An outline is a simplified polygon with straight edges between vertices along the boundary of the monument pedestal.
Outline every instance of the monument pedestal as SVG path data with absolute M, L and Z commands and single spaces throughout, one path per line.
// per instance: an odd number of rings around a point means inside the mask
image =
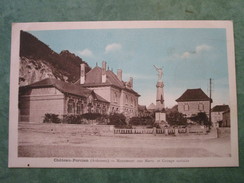
M 161 111 L 165 108 L 164 105 L 164 93 L 163 89 L 164 85 L 162 81 L 158 81 L 156 87 L 157 88 L 156 95 L 156 110 Z
M 155 112 L 155 122 L 158 123 L 162 122 L 162 121 L 166 122 L 166 113 L 164 112 Z

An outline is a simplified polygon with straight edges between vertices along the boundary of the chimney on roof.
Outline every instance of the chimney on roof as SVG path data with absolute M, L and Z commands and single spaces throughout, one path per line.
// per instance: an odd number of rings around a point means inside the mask
M 105 83 L 106 81 L 106 61 L 103 61 L 102 64 L 102 83 Z
M 84 84 L 85 82 L 85 65 L 83 62 L 80 66 L 80 84 Z
M 120 81 L 122 81 L 122 69 L 118 69 L 117 72 L 117 76 Z

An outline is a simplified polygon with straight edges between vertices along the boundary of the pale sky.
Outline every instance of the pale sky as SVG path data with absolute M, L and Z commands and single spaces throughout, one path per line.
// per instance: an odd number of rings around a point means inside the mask
M 181 29 L 177 28 L 173 29 L 167 28 L 150 28 L 145 29 L 106 29 L 100 30 L 96 29 L 92 30 L 69 30 L 29 31 L 48 46 L 59 54 L 63 50 L 68 50 L 80 57 L 94 68 L 97 62 L 100 67 L 103 60 L 107 61 L 110 69 L 117 73 L 117 69 L 123 69 L 123 80 L 127 81 L 131 75 L 134 80 L 134 90 L 138 92 L 141 96 L 139 99 L 139 104 L 148 106 L 151 102 L 155 103 L 156 97 L 156 90 L 157 74 L 153 65 L 159 67 L 163 67 L 163 81 L 165 85 L 164 90 L 165 103 L 166 107 L 171 107 L 177 104 L 175 100 L 182 95 L 186 89 L 201 88 L 209 96 L 209 78 L 213 78 L 213 91 L 212 95 L 213 101 L 213 105 L 222 104 L 229 104 L 228 64 L 227 63 L 226 36 L 225 29 L 216 29 L 204 28 L 206 29 L 187 28 Z

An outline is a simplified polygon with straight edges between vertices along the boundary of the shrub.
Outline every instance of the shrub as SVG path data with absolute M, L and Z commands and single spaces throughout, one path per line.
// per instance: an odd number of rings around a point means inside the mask
M 187 125 L 187 120 L 183 114 L 175 111 L 174 112 L 170 112 L 170 113 L 166 115 L 166 120 L 169 124 L 170 125 L 172 126 L 177 125 L 175 126 L 180 125 Z
M 90 123 L 87 121 L 91 120 L 95 120 L 100 124 L 107 124 L 108 115 L 107 117 L 107 115 L 103 115 L 99 113 L 84 113 L 86 114 L 78 115 L 64 115 L 63 120 L 64 123 L 73 124 L 85 124 Z
M 43 120 L 44 123 L 61 123 L 61 120 L 58 116 L 60 115 L 50 113 L 46 113 Z
M 116 113 L 112 114 L 110 114 L 109 117 L 109 123 L 107 124 L 112 125 L 114 125 L 116 127 L 127 125 L 126 121 L 126 117 L 122 114 Z
M 84 113 L 86 114 L 82 114 L 81 117 L 88 120 L 95 120 L 100 118 L 103 116 L 99 113 Z
M 148 116 L 149 117 L 132 117 L 129 122 L 129 124 L 137 126 L 138 125 L 152 125 L 154 124 L 154 120 L 153 118 Z
M 198 124 L 202 125 L 211 126 L 211 121 L 210 123 L 208 117 L 205 112 L 199 112 L 196 116 L 190 117 L 191 120 L 198 123 Z
M 97 119 L 98 124 L 105 124 L 103 125 L 108 124 L 109 120 L 109 116 L 106 114 L 102 114 L 100 118 Z
M 64 115 L 63 117 L 63 121 L 64 123 L 73 124 L 82 124 L 82 116 L 80 115 Z
M 104 114 L 96 113 L 86 113 L 81 116 L 83 118 L 81 119 L 92 120 L 96 120 L 96 123 L 101 124 L 107 124 L 108 120 L 108 115 Z

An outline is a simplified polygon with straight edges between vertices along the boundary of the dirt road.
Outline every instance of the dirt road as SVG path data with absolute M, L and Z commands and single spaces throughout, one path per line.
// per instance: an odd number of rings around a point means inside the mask
M 80 133 L 78 128 L 82 128 L 82 125 L 76 125 L 74 130 L 69 130 L 66 125 L 57 126 L 54 124 L 21 124 L 19 127 L 19 142 L 18 153 L 19 157 L 85 157 L 108 158 L 121 158 L 125 157 L 129 158 L 138 157 L 136 158 L 155 157 L 230 157 L 230 139 L 229 135 L 219 138 L 203 138 L 199 136 L 186 137 L 178 136 L 179 137 L 159 135 L 155 136 L 151 134 L 137 134 L 115 135 L 111 133 L 106 135 Z

